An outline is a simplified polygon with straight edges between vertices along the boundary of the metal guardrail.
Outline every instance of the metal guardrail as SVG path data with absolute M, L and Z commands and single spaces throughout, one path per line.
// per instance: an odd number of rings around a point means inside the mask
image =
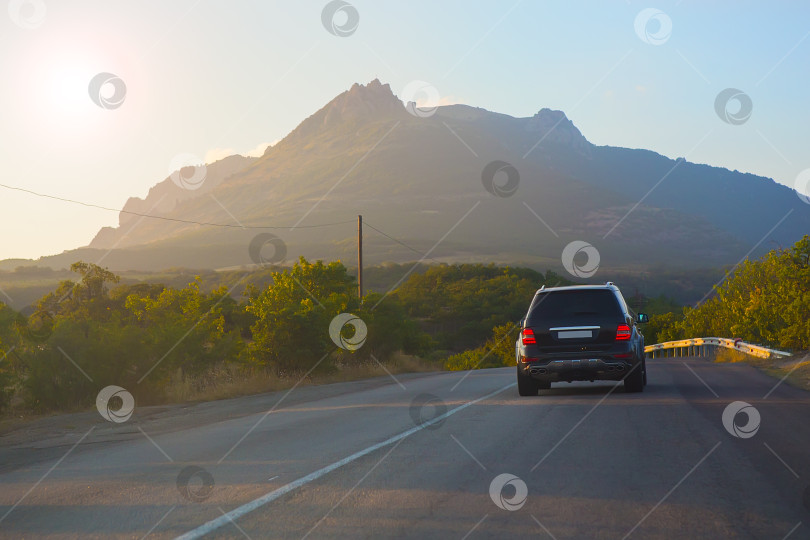
M 651 353 L 651 359 L 662 355 L 669 356 L 668 351 L 672 350 L 672 356 L 708 356 L 713 347 L 722 347 L 736 350 L 754 356 L 765 358 L 791 356 L 791 353 L 772 349 L 734 339 L 711 337 L 672 341 L 645 346 L 645 353 Z

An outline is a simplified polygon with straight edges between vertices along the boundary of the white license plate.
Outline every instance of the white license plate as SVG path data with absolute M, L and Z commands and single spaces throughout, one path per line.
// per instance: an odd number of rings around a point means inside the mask
M 560 331 L 557 335 L 558 339 L 586 338 L 592 338 L 592 331 L 588 330 L 579 330 L 577 331 Z

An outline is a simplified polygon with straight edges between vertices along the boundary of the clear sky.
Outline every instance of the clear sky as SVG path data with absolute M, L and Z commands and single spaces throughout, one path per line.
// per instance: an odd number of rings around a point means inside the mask
M 445 102 L 460 102 L 515 116 L 531 116 L 543 107 L 562 109 L 593 144 L 651 149 L 665 155 L 762 175 L 792 187 L 800 171 L 810 168 L 810 4 L 803 2 L 721 2 L 553 1 L 412 1 L 350 0 L 360 19 L 355 32 L 343 38 L 328 33 L 321 20 L 326 1 L 202 0 L 143 1 L 11 0 L 6 13 L 0 12 L 0 183 L 120 209 L 130 196 L 145 196 L 150 186 L 168 176 L 171 161 L 179 154 L 193 154 L 209 160 L 232 153 L 250 153 L 284 137 L 299 123 L 353 83 L 379 78 L 398 93 L 412 80 L 425 80 L 437 88 Z M 118 214 L 44 199 L 0 188 L 0 258 L 35 258 L 88 244 L 100 226 L 117 224 Z M 749 119 L 736 125 L 722 121 L 715 110 L 715 97 L 726 88 L 737 88 L 749 97 L 753 108 Z M 127 87 L 119 107 L 104 109 L 92 101 L 87 88 L 96 73 L 114 73 Z M 741 103 L 733 99 L 726 110 L 734 117 Z M 102 97 L 116 100 L 112 87 L 104 86 Z M 334 18 L 339 28 L 347 22 L 345 11 Z

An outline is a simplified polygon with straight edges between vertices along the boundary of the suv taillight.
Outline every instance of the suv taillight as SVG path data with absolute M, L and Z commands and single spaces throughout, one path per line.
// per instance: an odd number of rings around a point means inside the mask
M 523 328 L 521 335 L 522 344 L 525 345 L 532 344 L 536 344 L 536 339 L 533 330 L 530 328 Z
M 617 326 L 616 341 L 630 340 L 631 336 L 631 328 L 625 324 L 621 324 Z

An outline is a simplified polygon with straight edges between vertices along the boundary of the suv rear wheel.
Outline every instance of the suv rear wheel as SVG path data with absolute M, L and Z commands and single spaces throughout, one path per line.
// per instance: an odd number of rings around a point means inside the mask
M 537 380 L 529 376 L 523 375 L 518 368 L 517 377 L 518 392 L 520 396 L 535 396 L 538 394 L 538 390 L 546 389 L 550 389 L 552 383 Z
M 538 394 L 539 386 L 537 381 L 528 376 L 521 374 L 518 369 L 517 376 L 517 381 L 518 391 L 520 396 L 535 396 Z
M 644 387 L 644 373 L 642 363 L 638 363 L 624 378 L 624 387 L 626 393 L 633 393 L 642 392 Z

